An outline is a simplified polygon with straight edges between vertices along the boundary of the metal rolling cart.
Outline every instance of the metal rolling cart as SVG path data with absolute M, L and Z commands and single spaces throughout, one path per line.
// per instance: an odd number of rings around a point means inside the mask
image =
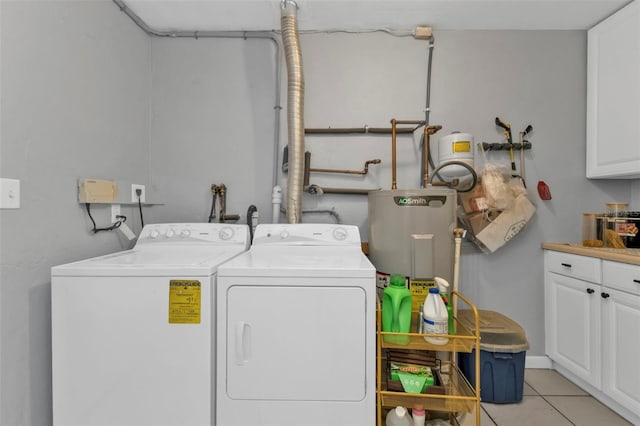
M 475 351 L 475 387 L 473 387 L 459 369 L 456 360 L 458 352 L 471 353 L 474 348 L 479 348 L 480 339 L 479 318 L 478 310 L 472 302 L 455 289 L 452 293 L 452 301 L 455 307 L 458 297 L 465 302 L 473 313 L 475 329 L 469 329 L 454 316 L 455 335 L 448 335 L 449 341 L 443 345 L 436 345 L 426 342 L 425 336 L 442 336 L 417 333 L 417 326 L 420 312 L 416 311 L 412 312 L 412 327 L 410 333 L 395 333 L 382 331 L 381 307 L 378 303 L 377 316 L 377 426 L 384 426 L 385 422 L 384 416 L 388 409 L 401 405 L 409 408 L 419 404 L 427 411 L 443 413 L 448 413 L 448 420 L 453 425 L 459 425 L 457 413 L 471 413 L 475 408 L 476 426 L 480 425 L 481 418 L 480 395 L 480 350 Z M 424 393 L 409 393 L 390 389 L 390 380 L 388 368 L 388 356 L 391 351 L 404 351 L 408 352 L 425 351 L 434 353 L 433 358 L 436 384 L 426 389 Z M 391 343 L 383 339 L 385 335 L 408 336 L 408 344 Z M 435 352 L 450 352 L 450 360 L 437 363 L 435 359 Z

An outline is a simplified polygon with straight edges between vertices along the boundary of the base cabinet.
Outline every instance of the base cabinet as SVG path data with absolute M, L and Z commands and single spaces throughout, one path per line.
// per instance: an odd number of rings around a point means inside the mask
M 638 364 L 638 356 L 640 348 L 640 296 L 632 295 L 619 291 L 608 289 L 604 294 L 609 296 L 602 302 L 603 323 L 603 391 L 608 395 L 636 413 L 640 413 L 640 368 Z
M 638 354 L 640 350 L 640 266 L 545 250 L 545 314 L 546 352 L 559 370 L 634 424 L 640 424 L 640 369 L 638 365 Z
M 601 305 L 600 300 L 601 286 L 597 284 L 554 273 L 549 273 L 546 292 L 549 296 L 547 313 L 546 332 L 546 344 L 548 355 L 580 378 L 599 387 L 601 374 L 601 335 L 600 331 L 601 313 Z

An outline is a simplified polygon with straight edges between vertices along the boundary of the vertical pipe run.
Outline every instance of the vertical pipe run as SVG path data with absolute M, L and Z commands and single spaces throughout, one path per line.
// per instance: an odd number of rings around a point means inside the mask
M 391 189 L 393 190 L 397 189 L 396 168 L 396 141 L 397 125 L 397 121 L 395 118 L 391 120 L 392 130 L 392 182 Z
M 288 173 L 287 198 L 287 215 L 289 223 L 300 223 L 302 215 L 302 205 L 304 162 L 304 83 L 302 57 L 299 44 L 297 22 L 297 4 L 291 0 L 282 0 L 281 5 L 281 25 L 283 44 L 287 67 L 288 82 L 287 105 L 288 137 L 289 154 L 290 158 Z

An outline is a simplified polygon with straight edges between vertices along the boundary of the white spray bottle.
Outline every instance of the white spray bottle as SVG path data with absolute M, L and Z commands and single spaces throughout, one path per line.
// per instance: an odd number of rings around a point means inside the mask
M 437 334 L 448 335 L 449 315 L 445 304 L 440 294 L 441 291 L 446 292 L 449 285 L 447 281 L 439 277 L 433 277 L 438 287 L 433 287 L 429 289 L 429 293 L 425 300 L 423 308 L 423 334 Z M 429 337 L 425 336 L 424 339 L 431 344 L 440 345 L 444 345 L 449 341 L 448 337 Z

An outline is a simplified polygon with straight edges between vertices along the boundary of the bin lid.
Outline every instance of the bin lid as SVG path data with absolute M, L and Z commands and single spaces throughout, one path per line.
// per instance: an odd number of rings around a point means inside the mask
M 479 317 L 480 339 L 480 349 L 491 352 L 519 353 L 530 348 L 529 346 L 524 329 L 517 323 L 510 318 L 498 312 L 486 310 L 478 310 Z M 472 310 L 458 310 L 458 320 L 473 332 L 475 331 L 475 324 L 474 315 Z

